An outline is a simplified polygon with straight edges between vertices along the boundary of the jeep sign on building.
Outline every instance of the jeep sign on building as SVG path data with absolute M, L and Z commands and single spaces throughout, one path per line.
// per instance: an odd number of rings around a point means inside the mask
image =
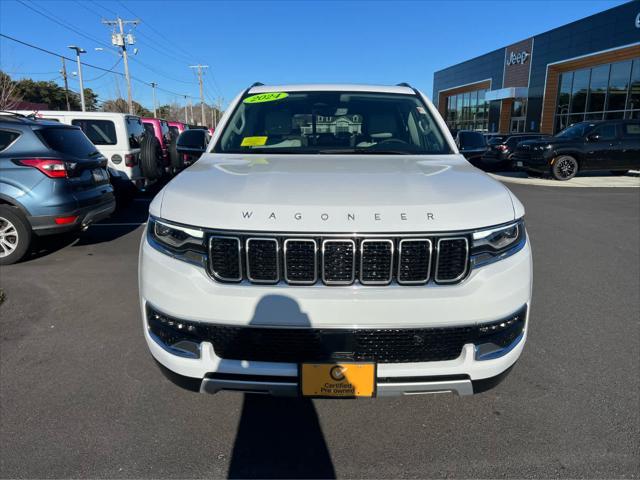
M 435 73 L 433 98 L 450 128 L 506 133 L 513 132 L 531 132 L 554 133 L 573 123 L 584 120 L 627 118 L 640 118 L 640 2 L 631 2 L 521 41 Z

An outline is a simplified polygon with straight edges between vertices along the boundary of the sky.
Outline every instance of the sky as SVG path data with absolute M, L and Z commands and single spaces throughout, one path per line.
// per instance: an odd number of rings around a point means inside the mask
M 184 95 L 191 95 L 196 103 L 199 94 L 197 77 L 190 65 L 208 65 L 204 77 L 205 102 L 214 103 L 220 98 L 225 106 L 239 91 L 258 81 L 267 84 L 300 83 L 359 83 L 392 84 L 406 82 L 432 96 L 433 72 L 623 3 L 619 0 L 525 1 L 257 1 L 252 2 L 131 0 L 0 0 L 0 33 L 69 57 L 75 56 L 67 45 L 77 45 L 88 51 L 81 57 L 84 62 L 123 73 L 121 58 L 110 45 L 111 28 L 101 23 L 102 19 L 138 19 L 142 22 L 132 29 L 138 51 L 130 61 L 131 76 L 158 85 L 158 104 L 184 101 Z M 0 37 L 0 68 L 15 78 L 28 77 L 62 83 L 60 59 Z M 102 101 L 126 95 L 126 85 L 123 78 L 83 66 L 84 85 L 93 89 Z M 152 88 L 133 80 L 133 99 L 150 108 L 152 104 Z M 71 89 L 79 90 L 75 64 L 67 63 Z

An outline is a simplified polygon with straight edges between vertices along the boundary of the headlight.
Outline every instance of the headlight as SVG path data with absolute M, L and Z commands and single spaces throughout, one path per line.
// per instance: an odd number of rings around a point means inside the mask
M 479 267 L 508 257 L 523 248 L 526 242 L 526 234 L 524 220 L 521 219 L 513 223 L 503 226 L 475 232 L 473 233 L 471 251 L 471 262 L 473 267 Z
M 203 231 L 196 228 L 192 228 L 173 224 L 150 216 L 147 227 L 147 237 L 151 246 L 162 252 L 179 259 L 193 263 L 204 264 L 206 255 L 205 236 Z

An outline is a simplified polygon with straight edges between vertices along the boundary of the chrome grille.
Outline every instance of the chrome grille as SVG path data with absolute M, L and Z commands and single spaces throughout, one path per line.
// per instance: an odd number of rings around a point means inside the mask
M 355 241 L 350 239 L 348 240 L 324 240 L 322 245 L 323 263 L 323 272 L 322 277 L 324 282 L 328 285 L 349 285 L 353 283 L 355 279 Z
M 247 278 L 251 281 L 257 283 L 276 283 L 279 279 L 279 245 L 277 240 L 272 238 L 250 238 L 246 240 L 247 274 Z
M 209 258 L 209 269 L 215 278 L 222 281 L 236 282 L 242 280 L 241 246 L 240 239 L 236 237 L 216 236 L 210 237 Z
M 435 280 L 440 283 L 453 283 L 465 276 L 468 264 L 468 240 L 464 237 L 459 237 L 455 238 L 443 238 L 438 240 L 438 257 L 436 267 Z
M 360 256 L 360 283 L 367 285 L 385 285 L 390 283 L 393 277 L 393 258 L 394 244 L 392 240 L 386 239 L 366 239 L 361 241 Z
M 399 241 L 399 252 L 398 271 L 397 278 L 399 283 L 408 285 L 413 284 L 424 284 L 429 280 L 431 268 L 432 246 L 431 240 L 427 239 L 404 239 Z
M 285 279 L 288 283 L 295 284 L 314 284 L 317 280 L 317 244 L 315 240 L 311 239 L 288 239 L 284 241 L 284 257 Z
M 320 282 L 330 286 L 347 286 L 356 283 L 367 286 L 380 286 L 396 283 L 401 285 L 450 284 L 461 282 L 469 272 L 469 241 L 466 235 L 411 235 L 393 234 L 385 238 L 381 235 L 330 235 L 312 234 L 308 236 L 279 234 L 255 236 L 235 232 L 232 236 L 211 234 L 209 238 L 209 269 L 212 276 L 220 282 L 238 282 L 244 280 L 259 284 L 275 284 L 282 281 L 294 285 L 314 285 Z

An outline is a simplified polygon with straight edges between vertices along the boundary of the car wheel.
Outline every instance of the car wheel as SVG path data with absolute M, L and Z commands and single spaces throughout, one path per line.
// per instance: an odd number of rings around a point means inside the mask
M 30 246 L 32 234 L 31 229 L 26 219 L 15 207 L 0 205 L 0 265 L 9 265 L 17 262 L 26 254 Z
M 625 175 L 630 171 L 628 170 L 618 170 L 614 171 L 611 171 L 611 174 L 617 176 L 621 176 Z
M 575 177 L 578 172 L 579 168 L 578 163 L 576 159 L 568 155 L 564 155 L 557 158 L 556 159 L 551 169 L 551 174 L 556 180 L 565 181 Z

